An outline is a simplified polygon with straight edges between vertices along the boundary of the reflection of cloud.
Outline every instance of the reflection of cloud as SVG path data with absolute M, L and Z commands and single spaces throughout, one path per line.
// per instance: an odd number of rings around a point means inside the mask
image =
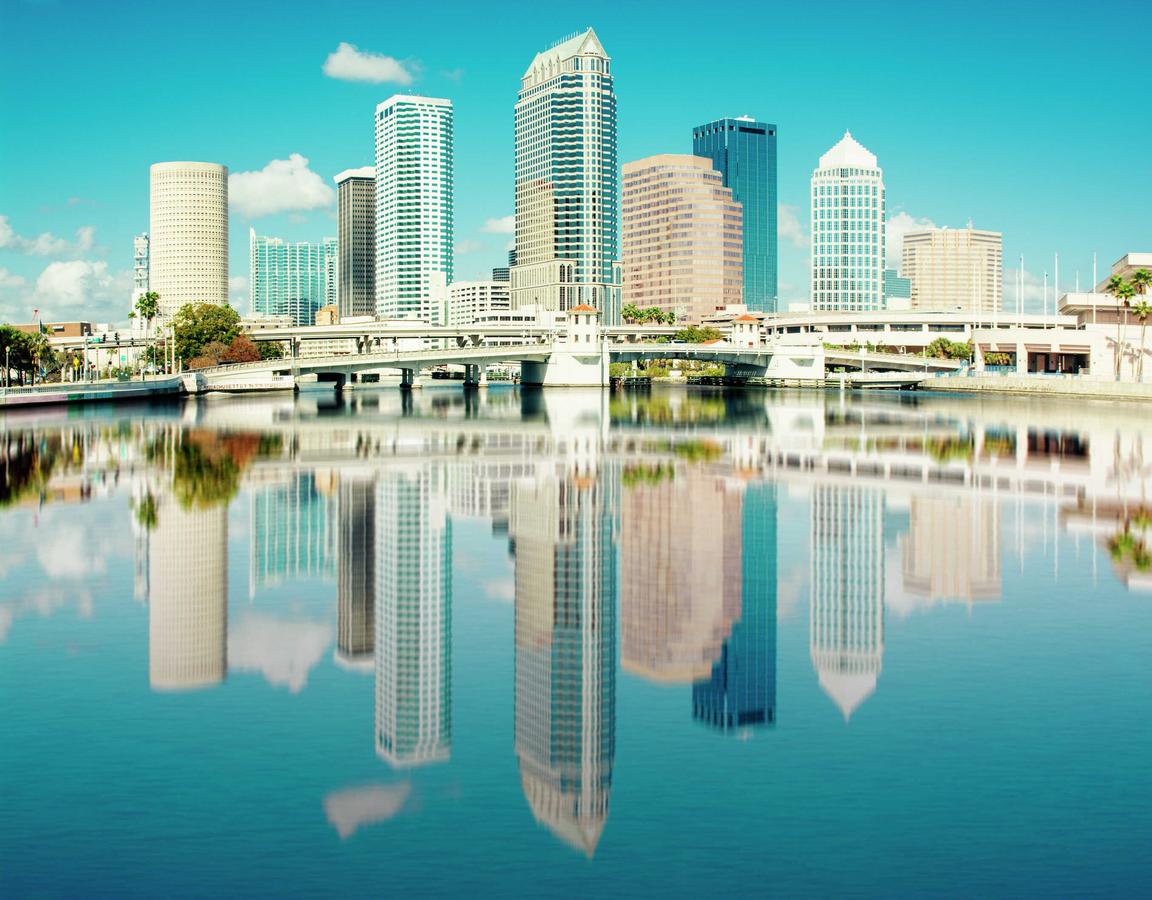
M 11 608 L 4 606 L 0 606 L 0 644 L 5 642 L 11 627 L 14 617 L 14 613 Z
M 334 638 L 334 631 L 330 623 L 310 621 L 288 621 L 264 614 L 255 613 L 246 616 L 228 631 L 228 669 L 234 671 L 260 672 L 269 684 L 276 687 L 287 686 L 292 693 L 298 693 L 306 685 L 309 672 L 321 659 Z
M 506 602 L 513 602 L 515 593 L 515 586 L 512 579 L 499 579 L 487 581 L 483 586 L 484 592 L 488 599 L 496 600 Z
M 324 799 L 323 803 L 327 820 L 336 830 L 342 840 L 352 836 L 360 827 L 390 820 L 402 810 L 411 792 L 409 781 L 391 785 L 368 785 L 343 789 L 328 794 Z
M 46 530 L 37 542 L 36 557 L 47 577 L 54 580 L 80 580 L 92 575 L 106 572 L 105 552 L 109 547 L 95 548 L 91 546 L 90 534 L 80 526 L 64 524 Z
M 789 572 L 782 577 L 778 579 L 777 594 L 777 620 L 788 620 L 797 614 L 808 595 L 808 567 L 806 562 L 797 565 Z

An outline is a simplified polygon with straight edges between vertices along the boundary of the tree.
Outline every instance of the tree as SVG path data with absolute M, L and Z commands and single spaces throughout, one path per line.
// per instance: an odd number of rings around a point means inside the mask
M 154 291 L 149 291 L 138 297 L 133 309 L 129 313 L 129 319 L 142 318 L 146 324 L 146 333 L 145 337 L 146 345 L 150 345 L 151 322 L 159 315 L 159 305 L 160 295 Z
M 621 311 L 621 316 L 624 322 L 630 324 L 634 324 L 641 318 L 641 310 L 633 304 L 629 303 L 624 305 Z
M 1134 293 L 1133 287 L 1122 276 L 1112 275 L 1105 289 L 1106 293 L 1110 294 L 1117 300 L 1116 321 L 1115 364 L 1115 380 L 1119 381 L 1121 376 L 1121 329 L 1120 308 L 1127 310 L 1128 304 Z
M 253 341 L 245 335 L 241 335 L 235 337 L 220 360 L 225 363 L 241 363 L 257 361 L 262 358 L 259 350 Z
M 1148 269 L 1140 268 L 1131 276 L 1130 283 L 1135 294 L 1141 298 L 1133 308 L 1141 324 L 1141 340 L 1139 370 L 1138 378 L 1142 381 L 1145 350 L 1145 339 L 1146 319 L 1152 309 L 1146 299 L 1152 287 L 1152 273 Z M 1141 310 L 1146 310 L 1142 315 Z
M 282 342 L 263 341 L 256 345 L 258 350 L 260 360 L 266 360 L 281 359 L 284 355 L 284 348 Z
M 693 325 L 679 330 L 675 335 L 673 340 L 688 343 L 703 343 L 709 341 L 722 339 L 723 335 L 717 329 L 707 326 L 699 326 Z
M 1147 323 L 1147 318 L 1152 315 L 1152 304 L 1147 299 L 1142 298 L 1131 307 L 1133 311 L 1140 323 L 1141 328 L 1140 335 L 1140 354 L 1138 368 L 1138 380 L 1143 381 L 1143 374 L 1145 350 L 1145 339 Z
M 224 345 L 225 350 L 241 332 L 239 315 L 231 306 L 205 303 L 183 305 L 177 312 L 173 320 L 173 333 L 176 355 L 185 362 L 205 355 L 204 350 L 210 343 L 219 343 Z

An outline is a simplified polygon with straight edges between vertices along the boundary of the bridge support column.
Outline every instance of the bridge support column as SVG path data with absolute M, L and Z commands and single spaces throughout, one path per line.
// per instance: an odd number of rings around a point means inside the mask
M 423 382 L 418 369 L 405 368 L 401 370 L 402 375 L 401 380 L 401 390 L 410 390 L 423 387 Z
M 486 366 L 482 365 L 473 365 L 469 364 L 465 366 L 465 379 L 464 384 L 465 388 L 484 388 L 488 386 L 488 381 L 486 373 Z
M 546 362 L 523 361 L 521 368 L 521 383 L 525 385 L 585 387 L 601 387 L 609 385 L 609 351 L 607 342 L 601 342 L 598 349 L 594 345 L 584 352 L 572 352 L 578 345 L 558 346 L 551 354 Z

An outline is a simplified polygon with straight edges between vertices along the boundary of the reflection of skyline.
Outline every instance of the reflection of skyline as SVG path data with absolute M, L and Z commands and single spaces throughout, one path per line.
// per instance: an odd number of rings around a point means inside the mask
M 910 502 L 910 527 L 903 545 L 903 585 L 906 591 L 933 601 L 958 600 L 968 602 L 999 599 L 1000 595 L 1000 543 L 999 522 L 995 500 L 985 497 L 926 495 L 912 495 Z
M 737 484 L 694 467 L 676 469 L 671 466 L 625 467 L 622 486 L 620 568 L 621 668 L 650 680 L 685 683 L 708 675 L 741 610 L 741 491 Z
M 227 651 L 227 505 L 206 507 L 184 506 L 170 494 L 156 498 L 156 518 L 148 539 L 149 629 L 149 679 L 153 691 L 194 689 L 214 685 L 225 680 Z
M 372 659 L 375 643 L 375 602 L 376 580 L 376 478 L 372 472 L 341 472 L 338 494 L 337 593 L 337 657 L 345 664 L 356 665 Z
M 253 491 L 251 503 L 250 574 L 250 594 L 260 588 L 309 577 L 331 578 L 335 574 L 336 546 L 335 503 L 320 490 L 316 472 L 294 472 L 283 482 L 261 487 Z
M 734 623 L 708 678 L 695 681 L 692 692 L 693 717 L 722 731 L 737 731 L 774 724 L 776 709 L 777 511 L 775 485 L 761 482 L 749 484 L 744 493 L 741 521 L 741 602 L 738 620 Z
M 451 610 L 452 588 L 451 524 L 447 508 L 443 468 L 423 467 L 389 471 L 378 480 L 376 498 L 376 599 L 375 616 L 376 746 L 378 754 L 395 767 L 448 760 L 451 747 Z
M 813 488 L 811 513 L 810 654 L 822 688 L 836 704 L 847 721 L 855 711 L 876 689 L 884 648 L 884 494 L 877 489 L 817 483 Z
M 560 477 L 549 475 L 512 486 L 510 536 L 515 555 L 515 743 L 523 791 L 535 818 L 566 843 L 592 857 L 606 824 L 615 750 L 615 642 L 617 590 L 616 533 L 617 485 L 609 475 L 572 474 Z

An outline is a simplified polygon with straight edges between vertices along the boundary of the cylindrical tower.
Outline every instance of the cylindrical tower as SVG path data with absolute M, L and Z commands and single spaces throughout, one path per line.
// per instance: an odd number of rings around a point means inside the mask
M 150 171 L 150 288 L 159 294 L 161 316 L 168 317 L 186 303 L 228 303 L 228 171 L 225 165 L 200 162 L 165 162 L 153 164 Z

